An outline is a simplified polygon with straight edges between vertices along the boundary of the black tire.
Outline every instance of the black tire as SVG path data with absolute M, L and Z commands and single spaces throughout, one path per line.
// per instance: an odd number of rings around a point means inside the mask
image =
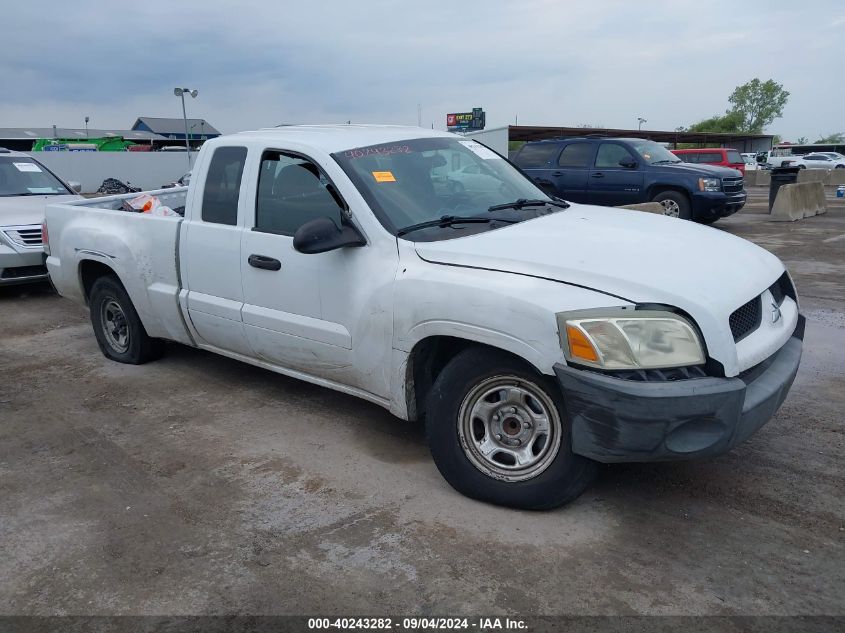
M 835 169 L 841 169 L 845 168 L 845 165 L 840 164 L 835 166 Z
M 686 220 L 692 219 L 691 205 L 687 196 L 679 191 L 671 190 L 667 190 L 657 193 L 652 199 L 652 201 L 661 203 L 664 207 L 664 215 L 675 217 Z
M 798 165 L 798 169 L 806 169 L 806 166 L 804 165 Z
M 92 287 L 89 300 L 91 321 L 96 339 L 103 354 L 108 358 L 117 362 L 129 364 L 142 364 L 160 358 L 164 352 L 164 341 L 152 338 L 148 336 L 128 295 L 119 280 L 113 276 L 104 276 L 96 280 Z M 125 331 L 125 344 L 121 343 Z
M 426 406 L 426 433 L 429 447 L 437 467 L 449 484 L 459 492 L 469 497 L 498 505 L 530 510 L 548 510 L 575 500 L 592 482 L 596 469 L 596 463 L 571 452 L 570 425 L 565 413 L 559 388 L 552 380 L 539 374 L 529 365 L 502 352 L 482 347 L 471 347 L 461 352 L 446 365 L 433 384 Z M 557 434 L 549 434 L 546 440 L 550 446 L 558 446 L 554 454 L 550 448 L 544 457 L 545 465 L 536 474 L 520 481 L 508 481 L 485 472 L 471 461 L 469 443 L 472 439 L 461 440 L 462 408 L 482 386 L 501 380 L 509 380 L 515 378 L 515 384 L 536 387 L 537 391 L 550 406 L 548 413 L 556 412 L 560 424 Z

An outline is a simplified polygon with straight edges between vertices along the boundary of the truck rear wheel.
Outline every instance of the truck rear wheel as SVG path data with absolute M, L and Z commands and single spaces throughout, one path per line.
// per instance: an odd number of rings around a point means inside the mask
M 90 293 L 90 314 L 95 337 L 102 352 L 108 359 L 127 364 L 141 364 L 161 357 L 164 351 L 164 342 L 159 339 L 154 339 L 148 336 L 128 295 L 116 276 L 105 276 L 95 280 Z
M 552 509 L 574 500 L 585 490 L 594 477 L 596 463 L 572 453 L 568 423 L 559 390 L 552 381 L 536 372 L 526 364 L 499 351 L 478 347 L 466 349 L 449 362 L 436 379 L 428 397 L 426 431 L 429 446 L 438 469 L 451 486 L 466 496 L 499 505 L 532 510 Z
M 651 201 L 660 203 L 664 209 L 664 215 L 681 219 L 690 220 L 692 216 L 691 211 L 691 206 L 688 198 L 683 194 L 677 191 L 669 190 L 658 193 Z

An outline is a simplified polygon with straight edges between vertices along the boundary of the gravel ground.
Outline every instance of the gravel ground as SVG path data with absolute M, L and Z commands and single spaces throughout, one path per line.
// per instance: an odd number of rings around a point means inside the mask
M 794 275 L 808 321 L 804 360 L 791 395 L 775 418 L 747 442 L 721 458 L 690 463 L 602 466 L 596 485 L 572 505 L 549 513 L 525 513 L 484 505 L 459 496 L 440 477 L 427 452 L 421 428 L 397 420 L 375 405 L 213 355 L 174 345 L 162 361 L 138 367 L 109 363 L 98 351 L 84 309 L 52 294 L 47 286 L 0 290 L 0 614 L 373 614 L 845 614 L 843 427 L 845 396 L 845 210 L 839 205 L 826 215 L 792 224 L 767 223 L 758 199 L 746 211 L 715 226 L 758 242 L 784 259 Z

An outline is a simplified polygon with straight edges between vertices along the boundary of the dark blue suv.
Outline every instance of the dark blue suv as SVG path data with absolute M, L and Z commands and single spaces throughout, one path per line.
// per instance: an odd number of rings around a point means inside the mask
M 708 165 L 685 163 L 657 142 L 633 138 L 587 138 L 556 139 L 528 142 L 511 159 L 547 193 L 570 201 L 607 206 L 616 206 L 653 201 L 661 202 L 667 215 L 708 223 L 735 213 L 746 204 L 743 175 L 734 169 Z

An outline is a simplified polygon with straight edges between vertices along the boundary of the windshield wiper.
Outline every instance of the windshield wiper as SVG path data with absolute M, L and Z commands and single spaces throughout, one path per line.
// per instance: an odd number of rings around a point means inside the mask
M 552 199 L 550 200 L 530 199 L 520 198 L 513 202 L 490 206 L 487 211 L 490 212 L 508 209 L 514 209 L 519 210 L 525 207 L 538 206 L 544 206 L 549 205 L 561 208 L 567 208 L 570 206 L 566 201 Z
M 438 219 L 419 223 L 407 226 L 397 231 L 397 237 L 417 230 L 436 227 L 443 228 L 449 227 L 456 224 L 473 223 L 488 223 L 498 221 L 508 223 L 516 223 L 518 220 L 509 220 L 497 218 L 470 216 L 461 216 L 445 215 Z

